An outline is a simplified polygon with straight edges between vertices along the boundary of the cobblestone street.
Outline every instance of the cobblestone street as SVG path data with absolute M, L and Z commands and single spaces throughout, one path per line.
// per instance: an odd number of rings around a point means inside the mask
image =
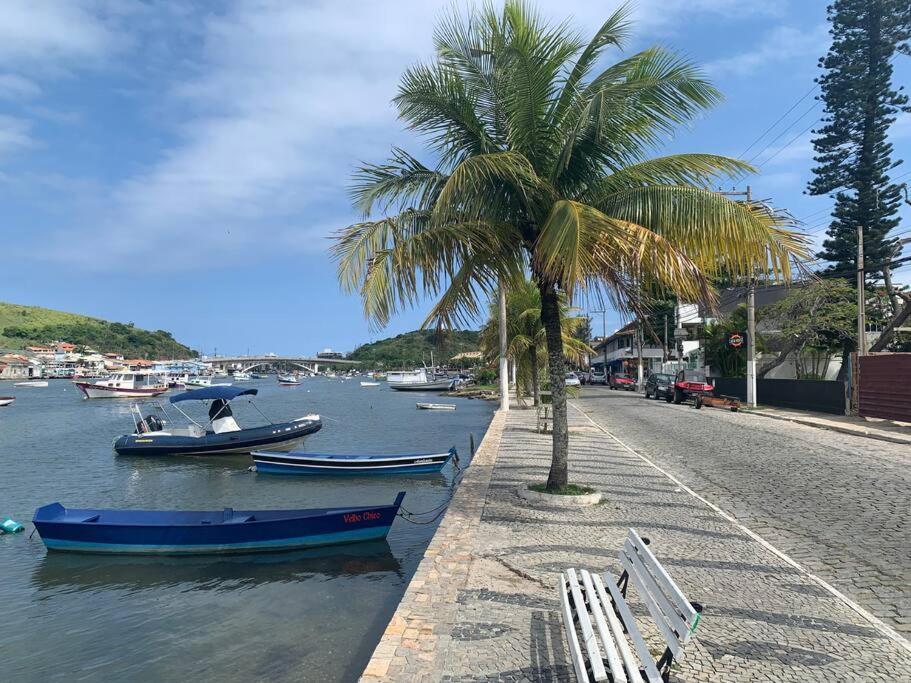
M 606 495 L 602 504 L 574 510 L 519 501 L 516 487 L 545 478 L 550 458 L 550 436 L 535 433 L 535 412 L 518 410 L 498 415 L 364 674 L 363 681 L 554 681 L 571 679 L 556 592 L 558 573 L 569 565 L 619 575 L 617 555 L 629 526 L 652 539 L 652 549 L 690 598 L 706 606 L 702 622 L 671 676 L 676 681 L 911 681 L 911 648 L 905 640 L 867 618 L 822 585 L 612 438 L 600 424 L 636 449 L 668 420 L 669 430 L 692 433 L 685 447 L 694 459 L 715 432 L 743 430 L 749 442 L 738 445 L 736 435 L 719 442 L 715 463 L 704 467 L 711 489 L 694 470 L 673 472 L 697 492 L 738 517 L 764 496 L 759 493 L 735 506 L 723 495 L 737 496 L 722 486 L 728 476 L 736 481 L 739 469 L 751 469 L 750 458 L 761 459 L 760 438 L 783 469 L 796 441 L 786 434 L 796 427 L 770 420 L 647 402 L 639 396 L 589 388 L 570 411 L 572 482 L 593 485 Z M 767 484 L 755 463 L 753 477 L 775 498 L 741 520 L 761 535 L 780 527 L 785 516 L 813 506 L 802 491 L 813 488 L 826 497 L 821 480 L 839 481 L 848 474 L 816 471 L 809 482 L 789 482 L 801 468 L 771 472 Z M 803 527 L 797 524 L 787 551 L 800 562 L 826 556 L 830 535 L 820 533 L 813 539 L 799 536 Z M 897 454 L 888 454 L 888 444 L 874 443 L 866 468 L 858 466 L 857 478 L 872 467 L 900 469 Z M 853 516 L 863 503 L 845 509 L 842 535 L 863 524 Z M 808 430 L 796 443 L 823 443 L 830 435 Z M 777 509 L 779 515 L 761 527 L 759 511 Z M 733 417 L 751 421 L 746 427 L 725 423 Z M 908 553 L 896 546 L 890 555 L 894 562 Z M 878 501 L 888 510 L 897 510 L 900 501 Z M 646 612 L 633 595 L 633 610 L 640 616 Z M 669 436 L 664 447 L 673 452 L 674 436 Z M 657 650 L 656 632 L 645 631 Z M 887 566 L 875 556 L 868 566 Z M 739 452 L 727 462 L 722 458 L 730 450 Z M 803 546 L 822 545 L 814 554 Z M 895 527 L 895 542 L 904 530 Z M 641 423 L 641 431 L 626 428 Z
M 623 394 L 591 386 L 575 404 L 630 447 L 670 473 L 857 602 L 897 630 L 911 637 L 911 451 L 909 447 L 716 409 L 693 410 L 691 406 L 648 400 L 637 394 Z

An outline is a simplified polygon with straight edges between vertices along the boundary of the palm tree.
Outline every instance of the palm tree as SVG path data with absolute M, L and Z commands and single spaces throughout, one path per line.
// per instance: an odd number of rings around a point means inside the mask
M 434 163 L 431 167 L 399 148 L 385 164 L 365 164 L 357 173 L 352 197 L 366 219 L 337 232 L 333 248 L 343 289 L 361 294 L 366 316 L 382 326 L 395 312 L 432 296 L 437 301 L 424 324 L 453 327 L 479 318 L 481 302 L 500 284 L 516 287 L 529 273 L 539 290 L 553 400 L 553 452 L 547 487 L 551 490 L 567 485 L 568 432 L 563 340 L 559 307 L 560 295 L 608 298 L 619 308 L 639 312 L 637 293 L 645 282 L 689 301 L 713 302 L 709 278 L 719 272 L 746 278 L 758 268 L 776 278 L 789 279 L 792 257 L 807 255 L 806 239 L 789 231 L 781 216 L 754 204 L 732 202 L 710 188 L 719 178 L 754 171 L 746 162 L 710 154 L 686 154 L 649 158 L 653 149 L 669 134 L 721 99 L 694 64 L 654 46 L 593 73 L 606 47 L 621 47 L 629 34 L 628 5 L 614 12 L 587 43 L 565 24 L 550 25 L 523 1 L 507 0 L 500 13 L 489 5 L 463 16 L 453 12 L 435 30 L 436 60 L 407 69 L 394 102 L 407 127 L 427 138 Z
M 508 354 L 516 365 L 517 388 L 530 385 L 534 406 L 540 405 L 540 375 L 547 362 L 544 325 L 541 320 L 541 308 L 540 291 L 533 281 L 526 280 L 507 292 L 507 309 L 506 322 Z M 584 320 L 572 315 L 576 310 L 566 304 L 565 297 L 561 297 L 560 309 L 563 345 L 566 358 L 579 363 L 585 355 L 593 353 L 592 349 L 574 335 Z M 499 353 L 499 306 L 493 301 L 489 306 L 489 318 L 481 329 L 479 340 L 481 350 L 488 360 L 493 360 Z

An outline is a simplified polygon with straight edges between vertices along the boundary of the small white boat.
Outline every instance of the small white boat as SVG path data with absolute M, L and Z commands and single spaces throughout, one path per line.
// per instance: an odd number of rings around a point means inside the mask
M 416 403 L 416 408 L 426 410 L 456 410 L 456 404 L 420 403 Z
M 7 396 L 0 396 L 0 407 L 8 406 L 15 401 L 15 397 Z
M 368 387 L 379 386 L 380 384 L 379 382 L 365 381 L 360 381 L 360 386 L 364 387 Z
M 49 385 L 48 381 L 44 380 L 34 380 L 30 381 L 17 382 L 13 386 L 22 387 L 33 387 L 37 388 L 42 387 L 48 387 Z
M 234 373 L 233 378 L 236 381 L 249 381 L 253 379 L 252 375 L 244 372 L 239 371 Z
M 398 390 L 427 391 L 444 391 L 450 389 L 453 379 L 443 375 L 439 375 L 428 369 L 423 368 L 412 371 L 404 371 L 388 372 L 387 377 L 387 383 L 390 388 Z
M 169 387 L 157 375 L 139 372 L 123 372 L 114 374 L 109 378 L 94 382 L 73 381 L 74 385 L 81 391 L 86 399 L 109 398 L 128 398 L 151 397 L 159 395 L 167 391 Z
M 279 384 L 285 386 L 291 386 L 300 384 L 300 379 L 292 375 L 284 375 L 278 374 L 277 379 Z
M 231 386 L 231 383 L 214 383 L 211 377 L 196 376 L 187 378 L 184 382 L 184 385 L 188 388 L 203 388 L 215 386 Z

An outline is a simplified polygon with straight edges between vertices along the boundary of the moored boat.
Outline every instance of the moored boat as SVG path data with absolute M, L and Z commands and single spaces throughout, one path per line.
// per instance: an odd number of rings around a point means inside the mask
M 48 387 L 49 385 L 48 380 L 29 380 L 31 381 L 16 382 L 13 386 L 22 387 L 26 387 L 39 388 Z
M 356 455 L 312 454 L 294 451 L 286 453 L 280 453 L 268 451 L 255 451 L 251 454 L 256 472 L 276 474 L 317 475 L 356 475 L 437 473 L 457 455 L 456 448 L 451 448 L 448 452 L 394 455 Z
M 9 396 L 0 396 L 0 407 L 10 406 L 15 400 L 15 397 Z
M 444 375 L 439 375 L 428 369 L 423 368 L 418 370 L 389 372 L 387 376 L 387 383 L 390 388 L 398 390 L 427 391 L 440 391 L 449 390 L 454 380 Z
M 192 376 L 185 379 L 183 383 L 186 388 L 204 388 L 218 386 L 231 386 L 231 383 L 221 383 L 213 382 L 212 377 L 200 376 Z
M 431 410 L 456 410 L 456 404 L 449 404 L 427 403 L 420 402 L 416 403 L 416 409 Z
M 114 374 L 110 377 L 93 382 L 73 381 L 74 385 L 80 390 L 86 399 L 109 398 L 128 398 L 151 397 L 157 396 L 167 391 L 169 387 L 166 383 L 160 381 L 158 376 L 147 373 L 137 372 L 123 372 Z
M 186 420 L 186 427 L 176 426 L 161 404 L 155 404 L 165 419 L 154 413 L 144 416 L 140 404 L 132 405 L 136 428 L 135 433 L 119 437 L 114 443 L 114 450 L 120 455 L 154 456 L 159 455 L 223 455 L 248 453 L 258 448 L 288 450 L 300 444 L 304 437 L 321 429 L 322 425 L 319 415 L 312 414 L 289 421 L 246 428 L 242 428 L 237 422 L 230 407 L 230 401 L 242 396 L 256 396 L 258 389 L 226 386 L 214 386 L 185 392 L 170 397 L 169 402 Z M 182 411 L 177 404 L 191 400 L 208 402 L 208 423 L 201 424 Z
M 170 511 L 115 509 L 67 509 L 58 502 L 36 509 L 33 522 L 48 550 L 124 554 L 203 554 L 281 551 L 362 541 L 385 539 L 406 493 L 400 491 L 391 505 L 284 510 L 235 510 L 229 507 L 219 511 Z
M 279 374 L 277 377 L 278 383 L 281 385 L 287 386 L 300 385 L 300 379 L 293 375 L 283 375 Z
M 249 374 L 244 372 L 238 371 L 233 374 L 234 381 L 249 381 L 254 378 Z
M 359 386 L 366 387 L 370 387 L 379 386 L 380 384 L 379 382 L 365 381 L 361 381 Z

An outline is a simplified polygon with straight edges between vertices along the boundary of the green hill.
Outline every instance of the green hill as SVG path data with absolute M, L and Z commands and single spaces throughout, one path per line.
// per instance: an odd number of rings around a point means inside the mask
M 135 327 L 132 323 L 124 324 L 39 307 L 25 306 L 0 302 L 0 348 L 22 349 L 26 346 L 43 344 L 53 341 L 66 341 L 79 346 L 89 346 L 103 353 L 120 353 L 129 358 L 160 359 L 196 357 L 198 353 L 174 340 L 171 333 L 162 330 L 148 331 Z
M 424 362 L 430 364 L 432 351 L 437 363 L 443 364 L 459 353 L 478 350 L 478 331 L 445 331 L 438 333 L 432 330 L 418 330 L 360 346 L 350 354 L 349 359 L 361 361 L 369 365 L 391 368 L 420 366 Z

